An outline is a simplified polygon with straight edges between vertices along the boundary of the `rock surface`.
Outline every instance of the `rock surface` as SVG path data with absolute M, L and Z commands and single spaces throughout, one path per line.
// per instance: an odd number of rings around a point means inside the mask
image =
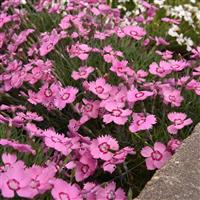
M 156 172 L 155 174 L 145 187 L 138 197 L 133 200 L 200 200 L 200 123 L 195 128 L 192 134 L 185 140 L 180 148 L 166 166 Z

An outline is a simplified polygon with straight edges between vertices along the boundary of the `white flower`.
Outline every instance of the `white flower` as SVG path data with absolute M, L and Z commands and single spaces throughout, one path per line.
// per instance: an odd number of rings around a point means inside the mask
M 178 44 L 182 45 L 184 42 L 185 41 L 182 33 L 177 37 L 176 42 L 177 40 Z
M 177 37 L 180 35 L 176 32 L 180 30 L 178 26 L 173 24 L 171 28 L 168 30 L 168 34 L 173 37 Z

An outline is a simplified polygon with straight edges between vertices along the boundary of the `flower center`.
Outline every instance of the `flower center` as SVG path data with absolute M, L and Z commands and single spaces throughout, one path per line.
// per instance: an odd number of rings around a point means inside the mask
M 122 113 L 122 111 L 118 109 L 113 109 L 112 111 L 112 115 L 116 117 L 119 117 Z
M 70 198 L 68 194 L 63 192 L 60 192 L 59 195 L 60 200 L 70 200 Z
M 124 67 L 120 66 L 118 68 L 117 66 L 117 70 L 120 72 L 123 72 L 123 68 Z
M 102 94 L 104 90 L 105 89 L 101 86 L 97 86 L 95 89 L 98 94 Z
M 63 99 L 61 100 L 67 100 L 70 96 L 70 94 L 68 93 L 64 93 L 61 98 Z
M 181 67 L 180 65 L 176 64 L 171 66 L 173 67 L 171 68 L 177 69 Z
M 114 191 L 112 190 L 110 190 L 107 196 L 107 199 L 110 200 L 115 200 L 116 196 Z
M 62 143 L 62 142 L 59 138 L 52 136 L 51 135 L 51 140 L 55 143 Z
M 176 97 L 171 95 L 169 95 L 169 100 L 173 102 L 177 101 L 176 100 Z
M 9 179 L 11 180 L 8 180 L 7 184 L 10 190 L 19 190 L 20 188 L 20 186 L 18 185 L 20 185 L 18 181 L 14 179 Z
M 139 98 L 145 95 L 144 94 L 143 92 L 139 92 L 135 94 L 136 99 L 137 98 Z
M 80 76 L 85 76 L 87 74 L 86 70 L 81 70 L 79 73 Z
M 110 148 L 110 144 L 109 146 L 106 142 L 104 142 L 100 144 L 99 145 L 98 147 L 100 151 L 104 154 L 106 154 Z
M 163 155 L 158 151 L 155 151 L 151 153 L 151 156 L 153 160 L 160 161 L 162 159 Z
M 139 120 L 135 123 L 139 126 L 142 125 L 145 121 L 146 123 L 146 118 L 144 118 Z
M 51 43 L 47 46 L 47 50 L 49 50 L 53 47 L 53 43 Z
M 51 97 L 53 93 L 52 92 L 50 89 L 45 89 L 45 92 L 44 93 L 46 97 Z
M 166 71 L 162 68 L 156 68 L 156 72 L 159 73 L 164 73 Z
M 183 120 L 179 119 L 175 119 L 174 121 L 175 125 L 179 125 L 183 124 Z
M 39 187 L 40 186 L 40 182 L 38 180 L 32 179 L 30 183 L 31 188 L 35 189 Z
M 89 168 L 89 166 L 87 165 L 83 165 L 81 168 L 82 173 L 85 174 L 88 172 Z
M 93 105 L 91 104 L 87 104 L 84 106 L 84 110 L 87 112 L 91 112 L 93 108 Z
M 130 31 L 130 33 L 132 36 L 136 36 L 137 34 L 137 32 L 135 31 Z

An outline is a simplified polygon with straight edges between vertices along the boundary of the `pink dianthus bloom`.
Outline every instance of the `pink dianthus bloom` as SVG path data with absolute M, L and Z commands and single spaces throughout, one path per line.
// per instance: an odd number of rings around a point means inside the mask
M 106 171 L 112 173 L 113 173 L 116 168 L 116 165 L 119 164 L 124 163 L 125 160 L 128 154 L 129 154 L 133 155 L 137 153 L 133 150 L 135 149 L 130 147 L 126 147 L 118 151 L 113 155 L 111 159 L 105 162 L 104 161 L 103 167 L 104 171 Z
M 96 100 L 95 101 L 84 99 L 83 100 L 82 99 L 83 103 L 84 104 L 76 104 L 75 109 L 76 107 L 77 112 L 81 113 L 82 115 L 81 120 L 80 118 L 80 123 L 83 123 L 87 121 L 91 118 L 96 119 L 98 116 L 99 111 L 99 107 L 100 101 Z
M 54 200 L 65 200 L 63 199 L 70 200 L 81 200 L 83 199 L 81 195 L 80 194 L 81 192 L 78 186 L 74 184 L 72 185 L 68 183 L 61 179 L 54 179 L 49 182 L 53 185 L 53 189 L 51 191 L 52 197 L 53 195 Z
M 89 52 L 93 49 L 91 48 L 86 44 L 84 44 L 76 43 L 76 44 L 71 46 L 70 49 L 68 46 L 67 50 L 70 56 L 70 58 L 78 57 L 81 60 L 87 60 L 89 55 Z
M 61 91 L 60 89 L 58 96 L 57 94 L 54 100 L 54 102 L 55 106 L 61 110 L 64 108 L 65 108 L 66 104 L 69 104 L 75 101 L 76 97 L 77 92 L 78 94 L 78 89 L 74 87 L 70 86 L 69 86 L 65 88 L 61 88 Z
M 127 35 L 135 39 L 135 40 L 139 40 L 142 39 L 143 36 L 146 35 L 146 31 L 141 27 L 137 26 L 127 26 L 123 28 L 123 32 Z
M 193 55 L 190 57 L 195 58 L 200 58 L 200 47 L 199 45 L 196 49 L 192 49 L 192 51 L 191 51 Z
M 156 142 L 153 148 L 148 146 L 143 147 L 141 151 L 141 155 L 146 158 L 145 159 L 145 160 L 148 171 L 149 170 L 159 169 L 164 166 L 171 157 L 172 156 L 170 152 L 167 149 L 165 145 L 159 142 Z
M 11 147 L 16 150 L 20 152 L 29 153 L 35 154 L 36 152 L 30 145 L 26 144 L 22 144 L 17 141 L 13 140 L 5 139 L 0 139 L 0 145 L 5 146 Z
M 181 146 L 182 142 L 180 140 L 176 139 L 172 139 L 168 141 L 167 146 L 168 150 L 172 152 L 173 153 Z
M 118 151 L 119 149 L 119 145 L 116 139 L 112 138 L 110 135 L 106 135 L 104 136 L 100 136 L 96 139 L 92 140 L 92 142 L 90 146 L 91 155 L 96 159 L 99 158 L 103 160 L 110 160 L 112 157 L 114 153 L 114 151 Z
M 164 87 L 162 91 L 164 99 L 164 103 L 168 104 L 169 103 L 173 106 L 179 107 L 184 99 L 183 98 L 181 95 L 181 91 L 178 90 L 170 87 L 166 87 L 166 88 Z
M 191 118 L 187 118 L 187 115 L 184 113 L 173 112 L 171 113 L 170 113 L 167 115 L 169 120 L 172 122 L 173 122 L 173 124 L 167 127 L 168 132 L 172 134 L 177 134 L 178 130 L 179 130 L 185 127 L 186 126 L 190 125 L 193 122 Z
M 123 109 L 119 107 L 118 107 L 117 103 L 112 102 L 105 104 L 105 109 L 110 113 L 105 113 L 103 116 L 103 121 L 107 124 L 113 122 L 119 125 L 124 125 L 128 120 L 128 116 L 130 116 L 132 112 L 131 110 L 127 109 Z
M 18 165 L 25 168 L 25 166 L 24 162 L 20 160 L 18 162 L 17 160 L 17 156 L 15 154 L 3 153 L 2 156 L 2 160 L 3 164 L 4 165 L 0 166 L 0 172 L 5 172 L 9 169 L 17 165 Z
M 149 72 L 154 75 L 156 75 L 162 78 L 171 73 L 171 71 L 172 71 L 169 63 L 165 61 L 160 61 L 159 65 L 156 63 L 155 62 L 153 63 L 149 66 Z
M 178 24 L 176 25 L 180 24 L 181 20 L 180 22 L 180 19 L 174 19 L 166 17 L 162 18 L 161 17 L 161 21 L 166 22 L 172 24 Z
M 54 131 L 50 129 L 48 129 L 43 132 L 44 138 L 44 142 L 46 146 L 54 149 L 62 153 L 62 154 L 67 156 L 72 150 L 72 148 L 73 144 L 71 142 L 69 138 L 64 137 L 64 135 L 62 134 L 58 134 Z
M 120 188 L 119 187 L 116 191 L 116 184 L 113 182 L 109 183 L 105 188 L 99 188 L 96 193 L 96 200 L 110 200 L 114 199 L 119 200 L 127 200 L 126 195 L 125 197 L 125 192 Z
M 87 79 L 91 72 L 92 73 L 94 70 L 94 68 L 90 66 L 83 66 L 79 68 L 78 71 L 73 71 L 71 76 L 74 80 L 83 79 Z
M 139 91 L 135 88 L 132 88 L 132 89 L 128 91 L 127 95 L 127 99 L 129 102 L 133 102 L 142 101 L 149 97 L 153 95 L 155 93 L 148 91 Z
M 133 113 L 133 121 L 129 127 L 129 130 L 134 133 L 136 133 L 143 130 L 147 130 L 152 129 L 153 125 L 156 124 L 156 119 L 155 115 L 148 114 L 146 115 L 143 113 Z
M 128 71 L 129 73 L 129 68 L 127 67 L 128 61 L 124 60 L 120 61 L 118 60 L 114 60 L 112 63 L 112 65 L 110 69 L 111 71 L 116 73 L 118 75 L 116 76 L 122 77 L 126 75 L 127 73 Z
M 11 21 L 11 16 L 9 16 L 5 13 L 1 13 L 0 16 L 0 27 L 1 29 L 4 25 L 5 24 L 10 21 Z
M 83 181 L 85 179 L 92 175 L 96 169 L 97 165 L 97 160 L 93 158 L 89 152 L 88 153 L 84 153 L 79 160 L 80 161 L 72 161 L 72 162 L 67 164 L 66 167 L 69 169 L 75 168 L 75 178 L 77 182 Z
M 188 62 L 184 60 L 169 60 L 169 62 L 170 66 L 173 71 L 180 71 L 186 68 L 187 66 L 188 68 Z
M 107 99 L 109 96 L 110 92 L 112 88 L 110 84 L 107 84 L 105 79 L 103 78 L 99 78 L 97 79 L 96 80 L 96 81 L 89 82 L 88 84 L 89 88 L 88 89 L 100 98 L 103 99 Z
M 15 192 L 21 197 L 25 197 L 24 191 L 23 189 L 29 184 L 31 179 L 29 175 L 21 165 L 15 165 L 11 168 L 10 168 L 5 172 L 1 174 L 0 175 L 0 181 L 1 195 L 6 198 L 14 198 L 15 194 Z

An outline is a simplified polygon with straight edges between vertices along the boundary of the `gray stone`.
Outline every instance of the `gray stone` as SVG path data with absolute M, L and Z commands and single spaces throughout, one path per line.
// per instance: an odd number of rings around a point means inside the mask
M 138 197 L 133 200 L 200 200 L 200 123 L 195 128 L 192 134 L 186 139 L 184 141 L 182 145 L 179 149 L 174 155 L 172 159 L 168 163 L 168 164 L 161 169 L 157 171 L 150 181 L 147 184 L 143 190 Z

